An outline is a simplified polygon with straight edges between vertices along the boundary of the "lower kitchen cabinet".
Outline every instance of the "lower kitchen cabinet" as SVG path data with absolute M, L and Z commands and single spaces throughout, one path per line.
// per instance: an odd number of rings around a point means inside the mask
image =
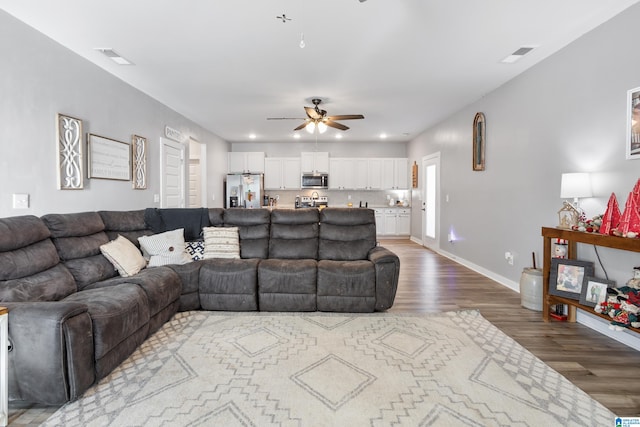
M 377 236 L 410 236 L 411 209 L 407 208 L 392 208 L 388 209 L 375 209 L 376 217 Z

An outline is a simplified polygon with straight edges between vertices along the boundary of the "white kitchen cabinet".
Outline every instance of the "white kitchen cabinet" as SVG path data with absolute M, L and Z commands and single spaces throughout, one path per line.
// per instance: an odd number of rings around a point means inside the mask
M 264 181 L 265 189 L 272 190 L 293 190 L 302 188 L 301 187 L 300 158 L 283 158 L 267 157 L 264 162 L 265 166 Z
M 410 210 L 404 209 L 400 209 L 396 217 L 396 231 L 398 235 L 405 236 L 410 236 L 410 229 L 411 215 Z
M 264 152 L 228 152 L 228 173 L 265 173 L 265 168 L 264 162 L 265 160 L 265 156 Z
M 376 208 L 375 210 L 374 208 L 376 227 L 376 235 L 379 236 L 384 236 L 385 234 L 385 210 Z
M 383 158 L 381 161 L 382 189 L 409 189 L 408 181 L 408 158 Z
M 396 189 L 409 189 L 409 177 L 408 158 L 395 158 L 394 161 L 394 181 Z
M 336 190 L 343 190 L 346 182 L 345 175 L 345 159 L 341 158 L 330 158 L 329 177 L 329 189 Z
M 353 172 L 353 184 L 355 189 L 359 190 L 370 189 L 369 182 L 369 159 L 363 158 L 355 158 L 351 169 Z
M 382 163 L 383 163 L 381 158 L 368 158 L 367 184 L 367 188 L 373 190 L 379 190 L 383 189 L 383 182 Z
M 410 224 L 411 210 L 407 208 L 393 208 L 384 210 L 384 235 L 389 236 L 410 236 Z
M 329 173 L 330 167 L 329 156 L 329 152 L 301 152 L 300 163 L 302 173 Z

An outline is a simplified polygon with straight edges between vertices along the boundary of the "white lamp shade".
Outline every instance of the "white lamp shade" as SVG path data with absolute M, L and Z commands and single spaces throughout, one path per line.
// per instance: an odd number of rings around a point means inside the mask
M 318 131 L 321 133 L 327 132 L 326 131 L 328 127 L 326 124 L 321 121 L 317 123 Z
M 592 192 L 591 188 L 590 177 L 588 173 L 563 173 L 561 180 L 561 198 L 577 198 L 592 197 Z
M 307 132 L 312 134 L 314 132 L 315 128 L 315 123 L 312 121 L 305 126 L 305 128 L 307 131 Z

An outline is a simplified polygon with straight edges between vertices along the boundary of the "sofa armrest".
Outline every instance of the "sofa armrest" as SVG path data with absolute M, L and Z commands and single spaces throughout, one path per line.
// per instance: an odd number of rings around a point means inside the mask
M 95 382 L 94 353 L 92 322 L 85 304 L 70 302 L 21 302 L 19 303 L 1 303 L 9 309 L 8 327 L 10 344 L 9 361 L 9 383 L 10 399 L 49 404 L 61 404 L 77 398 Z
M 376 311 L 383 311 L 388 309 L 393 305 L 397 289 L 400 266 L 400 261 L 398 256 L 391 251 L 381 246 L 376 246 L 368 253 L 368 259 L 374 264 L 376 280 L 376 300 L 375 307 Z

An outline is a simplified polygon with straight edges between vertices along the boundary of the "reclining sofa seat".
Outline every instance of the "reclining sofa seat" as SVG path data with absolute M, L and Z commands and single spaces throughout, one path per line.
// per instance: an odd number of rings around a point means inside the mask
M 8 379 L 9 399 L 32 401 L 50 404 L 58 404 L 78 398 L 95 380 L 92 323 L 87 304 L 63 301 L 78 290 L 70 271 L 61 263 L 47 227 L 40 218 L 30 215 L 0 219 L 0 302 L 9 309 L 9 320 L 8 324 L 10 343 Z
M 259 307 L 261 311 L 317 311 L 316 295 L 319 217 L 318 210 L 314 208 L 306 209 L 281 209 L 273 210 L 271 214 L 271 224 L 268 259 L 262 260 L 258 267 L 258 291 Z
M 201 261 L 202 265 L 199 276 L 199 295 L 201 307 L 206 310 L 245 311 L 258 311 L 258 300 L 257 296 L 258 282 L 258 264 L 268 256 L 269 241 L 270 213 L 268 209 L 223 209 L 222 218 L 222 226 L 238 228 L 240 250 L 239 259 L 208 259 Z
M 376 236 L 375 215 L 372 209 L 328 208 L 320 211 L 317 290 L 317 308 L 322 311 L 363 312 L 383 311 L 393 306 L 399 274 L 399 258 L 390 251 L 377 245 Z

